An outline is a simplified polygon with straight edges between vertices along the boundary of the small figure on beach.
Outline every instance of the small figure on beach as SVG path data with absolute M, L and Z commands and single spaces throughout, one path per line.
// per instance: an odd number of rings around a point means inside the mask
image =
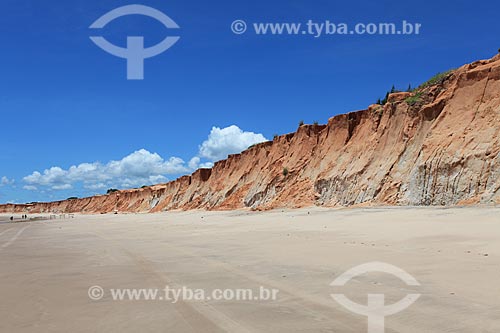
M 13 221 L 14 217 L 12 216 L 11 215 L 10 220 Z

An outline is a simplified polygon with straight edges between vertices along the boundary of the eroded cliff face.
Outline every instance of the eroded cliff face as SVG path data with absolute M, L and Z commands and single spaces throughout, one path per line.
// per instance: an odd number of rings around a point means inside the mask
M 466 65 L 447 75 L 435 85 L 429 86 L 416 93 L 398 93 L 390 95 L 387 105 L 371 105 L 369 109 L 332 117 L 326 125 L 302 125 L 296 133 L 284 135 L 216 163 L 212 169 L 200 169 L 190 176 L 184 176 L 172 182 L 142 189 L 126 190 L 107 195 L 81 199 L 29 205 L 0 205 L 0 212 L 73 212 L 98 213 L 118 211 L 123 212 L 155 212 L 177 209 L 237 209 L 241 208 L 266 209 L 281 207 L 300 207 L 312 205 L 339 206 L 363 204 L 414 205 L 452 205 L 486 203 L 500 204 L 500 55 L 491 59 Z M 283 168 L 288 168 L 288 175 L 283 174 Z

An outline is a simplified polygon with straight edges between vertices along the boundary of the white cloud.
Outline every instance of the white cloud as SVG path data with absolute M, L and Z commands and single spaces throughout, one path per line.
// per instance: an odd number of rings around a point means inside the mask
M 204 162 L 206 163 L 201 163 L 199 166 L 199 168 L 208 168 L 208 169 L 213 167 L 214 165 L 214 163 L 210 162 Z
M 143 148 L 117 161 L 111 161 L 105 164 L 98 162 L 78 164 L 67 169 L 59 167 L 52 167 L 41 172 L 36 171 L 22 179 L 27 184 L 23 188 L 27 190 L 34 191 L 41 187 L 53 190 L 70 190 L 77 184 L 81 184 L 85 190 L 99 191 L 112 187 L 127 188 L 160 183 L 168 181 L 166 175 L 176 175 L 188 173 L 200 168 L 211 168 L 214 161 L 226 158 L 228 154 L 238 153 L 246 149 L 251 145 L 265 141 L 267 139 L 261 134 L 243 131 L 238 127 L 234 125 L 226 128 L 213 127 L 207 139 L 199 147 L 199 153 L 187 163 L 177 157 L 172 157 L 166 160 L 156 153 L 151 153 Z
M 59 167 L 54 167 L 44 170 L 43 173 L 36 171 L 22 179 L 30 186 L 47 186 L 54 190 L 64 190 L 71 189 L 75 183 L 83 182 L 84 188 L 93 190 L 102 189 L 111 186 L 129 187 L 166 181 L 164 174 L 178 174 L 188 171 L 183 160 L 177 157 L 173 157 L 166 161 L 161 158 L 160 155 L 141 149 L 129 155 L 118 161 L 111 161 L 106 164 L 101 164 L 100 162 L 88 163 L 83 163 L 77 166 L 72 166 L 66 170 Z
M 199 166 L 201 159 L 198 157 L 194 157 L 189 161 L 188 165 L 190 169 L 197 169 Z
M 188 166 L 191 170 L 195 170 L 201 168 L 211 168 L 213 167 L 213 163 L 211 162 L 207 162 L 201 163 L 201 161 L 200 157 L 196 156 L 197 157 L 194 157 L 189 161 Z
M 86 189 L 93 190 L 102 190 L 107 188 L 107 185 L 103 183 L 98 183 L 96 184 L 84 184 L 84 188 Z
M 51 187 L 54 190 L 66 190 L 71 189 L 74 187 L 70 184 L 65 184 L 61 185 L 55 185 Z
M 1 176 L 0 182 L 0 186 L 5 186 L 14 184 L 15 181 L 10 179 L 5 176 L 3 176 L 2 178 Z
M 207 140 L 203 142 L 199 149 L 199 156 L 214 162 L 220 160 L 225 159 L 230 154 L 234 154 L 239 153 L 254 144 L 263 142 L 268 140 L 261 134 L 257 134 L 252 132 L 244 132 L 238 126 L 233 125 L 222 129 L 217 127 L 213 127 Z

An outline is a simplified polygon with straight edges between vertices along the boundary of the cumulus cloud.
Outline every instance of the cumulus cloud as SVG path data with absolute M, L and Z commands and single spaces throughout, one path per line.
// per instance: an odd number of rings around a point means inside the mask
M 14 184 L 15 181 L 10 179 L 5 176 L 4 176 L 0 178 L 0 186 L 5 186 Z
M 213 127 L 207 140 L 203 142 L 199 149 L 199 155 L 213 162 L 224 159 L 230 154 L 238 153 L 246 149 L 250 146 L 254 144 L 263 142 L 268 140 L 261 134 L 257 134 L 252 132 L 244 132 L 238 126 L 233 125 L 222 129 L 217 127 Z
M 201 168 L 211 168 L 213 167 L 213 163 L 211 162 L 205 162 L 201 163 L 201 161 L 200 157 L 196 156 L 189 161 L 188 166 L 191 170 L 195 170 Z
M 23 178 L 25 190 L 36 191 L 40 188 L 55 190 L 69 190 L 79 183 L 84 189 L 92 191 L 101 191 L 111 187 L 127 188 L 160 183 L 168 181 L 166 175 L 178 175 L 188 173 L 200 168 L 211 168 L 214 162 L 225 158 L 230 154 L 239 153 L 254 144 L 266 141 L 265 137 L 261 134 L 243 131 L 238 127 L 234 125 L 226 128 L 213 127 L 207 139 L 200 145 L 198 154 L 187 162 L 177 157 L 172 157 L 166 160 L 156 153 L 152 153 L 144 149 L 140 149 L 118 161 L 111 161 L 105 164 L 98 162 L 79 164 L 66 169 L 57 166 L 47 169 L 42 172 L 36 171 Z M 7 178 L 3 177 L 1 182 L 9 182 Z
M 42 172 L 35 171 L 30 175 L 23 178 L 24 182 L 28 184 L 24 189 L 36 190 L 32 187 L 41 186 L 49 187 L 54 190 L 67 190 L 72 188 L 73 184 L 81 182 L 86 189 L 96 190 L 105 188 L 109 186 L 114 186 L 129 187 L 160 182 L 166 180 L 165 174 L 178 174 L 188 171 L 183 160 L 177 157 L 173 157 L 166 161 L 158 154 L 142 149 L 129 155 L 118 161 L 111 161 L 106 164 L 101 164 L 100 162 L 88 163 L 83 163 L 76 166 L 72 166 L 68 169 L 63 169 L 59 167 L 53 167 Z

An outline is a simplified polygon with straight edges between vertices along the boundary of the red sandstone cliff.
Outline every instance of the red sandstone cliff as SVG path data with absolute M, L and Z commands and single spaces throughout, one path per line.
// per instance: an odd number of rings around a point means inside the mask
M 256 209 L 318 205 L 332 206 L 362 204 L 414 205 L 450 205 L 500 202 L 500 55 L 488 60 L 480 61 L 464 66 L 447 75 L 436 84 L 421 89 L 416 93 L 399 93 L 390 95 L 388 103 L 383 106 L 371 105 L 369 109 L 332 117 L 326 125 L 301 126 L 296 133 L 284 135 L 216 163 L 212 169 L 200 169 L 190 176 L 184 176 L 172 182 L 142 189 L 126 190 L 111 194 L 81 199 L 29 205 L 1 205 L 0 212 L 84 212 L 93 213 L 118 211 L 127 212 L 156 212 L 174 209 L 233 209 L 249 207 Z M 287 176 L 283 175 L 283 168 L 290 170 Z

